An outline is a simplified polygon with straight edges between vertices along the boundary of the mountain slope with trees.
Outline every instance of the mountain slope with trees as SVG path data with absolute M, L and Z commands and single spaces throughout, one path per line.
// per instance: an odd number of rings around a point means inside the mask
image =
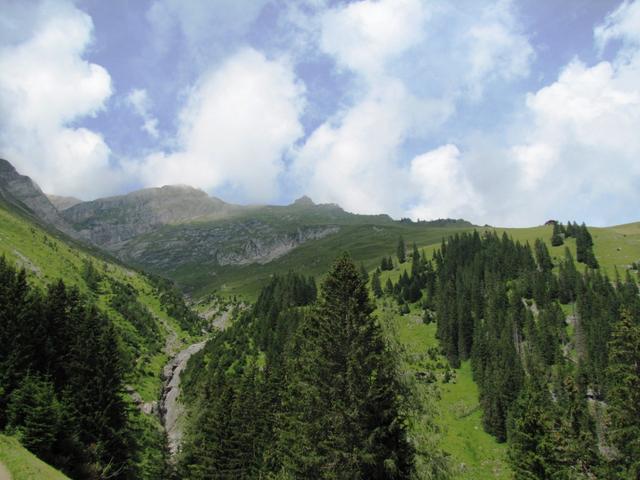
M 588 250 L 577 264 L 568 248 L 562 259 L 552 258 L 545 242 L 539 239 L 532 246 L 492 232 L 456 235 L 435 250 L 431 260 L 414 250 L 412 266 L 405 268 L 386 291 L 400 306 L 420 300 L 426 322 L 436 321 L 440 348 L 452 366 L 457 367 L 464 361 L 471 361 L 474 379 L 478 384 L 484 429 L 508 445 L 515 478 L 636 478 L 638 450 L 635 440 L 639 424 L 633 385 L 639 381 L 636 338 L 640 325 L 637 273 L 633 266 L 611 280 L 596 268 Z M 585 235 L 586 227 L 572 224 Z
M 187 376 L 191 420 L 188 439 L 180 459 L 180 478 L 381 478 L 447 478 L 448 468 L 444 455 L 436 449 L 429 450 L 430 458 L 419 462 L 423 450 L 409 430 L 414 408 L 412 386 L 406 381 L 398 354 L 392 346 L 379 319 L 371 315 L 374 309 L 363 277 L 349 257 L 342 256 L 335 262 L 321 286 L 317 302 L 315 283 L 294 273 L 275 278 L 262 292 L 254 307 L 241 315 L 233 326 L 209 343 L 202 352 L 193 357 Z
M 143 404 L 151 405 L 159 398 L 162 381 L 161 370 L 168 357 L 165 341 L 170 332 L 176 336 L 177 346 L 200 332 L 202 321 L 185 307 L 182 297 L 169 282 L 136 272 L 93 252 L 50 227 L 37 222 L 26 206 L 0 200 L 0 318 L 0 428 L 18 437 L 29 450 L 75 478 L 92 478 L 109 474 L 113 478 L 164 479 L 165 441 L 159 418 L 154 414 L 141 413 Z

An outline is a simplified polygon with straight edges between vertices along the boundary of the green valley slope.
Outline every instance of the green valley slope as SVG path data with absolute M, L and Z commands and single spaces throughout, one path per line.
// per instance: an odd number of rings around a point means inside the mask
M 68 477 L 40 460 L 21 445 L 17 439 L 0 434 L 0 478 L 5 479 L 2 476 L 2 467 L 3 465 L 11 476 L 11 480 L 68 480 Z
M 128 401 L 132 407 L 130 414 L 137 433 L 137 441 L 140 446 L 139 466 L 144 475 L 157 469 L 164 463 L 164 434 L 157 407 L 163 388 L 163 368 L 178 351 L 198 338 L 201 328 L 199 319 L 187 310 L 182 301 L 182 295 L 165 282 L 129 268 L 90 247 L 86 247 L 38 221 L 29 211 L 21 208 L 20 204 L 0 199 L 0 256 L 26 271 L 29 284 L 44 289 L 61 279 L 68 286 L 78 288 L 81 294 L 96 304 L 111 320 L 117 331 L 122 355 Z M 12 458 L 25 459 L 14 444 L 4 442 L 0 449 L 0 455 L 10 455 L 9 460 L 2 460 L 5 464 Z M 28 477 L 30 470 L 25 470 L 26 474 L 13 478 L 59 478 L 38 473 Z

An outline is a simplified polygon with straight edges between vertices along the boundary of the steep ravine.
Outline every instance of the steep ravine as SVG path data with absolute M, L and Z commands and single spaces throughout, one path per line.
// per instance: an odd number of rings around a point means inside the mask
M 163 372 L 164 384 L 159 411 L 168 439 L 169 450 L 171 455 L 175 455 L 179 449 L 183 434 L 182 416 L 184 412 L 184 406 L 179 402 L 181 373 L 186 367 L 189 360 L 192 355 L 200 351 L 206 345 L 206 340 L 191 345 L 177 354 L 164 368 Z
M 185 369 L 191 356 L 203 349 L 207 341 L 205 340 L 192 344 L 175 354 L 165 366 L 162 373 L 164 384 L 158 410 L 159 415 L 167 436 L 170 453 L 172 457 L 179 451 L 183 434 L 183 422 L 184 406 L 180 401 L 180 394 L 181 374 Z M 217 315 L 202 315 L 206 320 L 210 321 L 210 325 L 215 329 L 222 330 L 226 327 L 230 318 L 230 311 L 224 311 L 220 312 L 216 310 Z M 169 353 L 175 351 L 177 343 L 175 332 L 168 326 L 168 331 L 173 334 L 168 336 L 165 350 Z

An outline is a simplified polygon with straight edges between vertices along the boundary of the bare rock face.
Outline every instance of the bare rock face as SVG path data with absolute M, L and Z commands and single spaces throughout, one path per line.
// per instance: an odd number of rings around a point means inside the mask
M 77 238 L 78 236 L 68 222 L 64 220 L 57 210 L 40 188 L 30 177 L 19 174 L 10 162 L 0 159 L 0 195 L 6 200 L 13 204 L 16 200 L 20 202 L 33 212 L 40 219 L 66 233 Z
M 85 240 L 112 253 L 120 258 L 157 272 L 169 272 L 198 265 L 218 267 L 256 263 L 265 264 L 285 255 L 304 243 L 337 233 L 347 214 L 336 205 L 317 205 L 305 195 L 289 206 L 242 206 L 229 204 L 198 189 L 187 186 L 168 186 L 144 189 L 127 194 L 83 202 L 72 197 L 47 196 L 30 178 L 19 174 L 9 162 L 0 159 L 0 196 L 24 209 L 28 210 L 42 221 L 76 238 Z
M 164 270 L 176 265 L 197 264 L 204 264 L 212 266 L 245 265 L 253 263 L 266 264 L 288 253 L 305 242 L 320 239 L 339 231 L 339 227 L 334 225 L 298 226 L 283 230 L 276 229 L 269 223 L 253 219 L 244 219 L 225 223 L 186 224 L 149 235 L 144 235 L 116 247 L 114 252 L 125 260 L 144 265 L 157 270 Z
M 256 263 L 265 264 L 286 254 L 305 242 L 322 238 L 340 231 L 339 227 L 333 224 L 331 215 L 345 215 L 339 207 L 316 206 L 309 197 L 303 197 L 287 207 L 241 206 L 228 204 L 197 189 L 185 186 L 165 186 L 160 188 L 149 188 L 123 195 L 79 203 L 62 211 L 62 215 L 83 237 L 92 243 L 108 250 L 123 260 L 157 271 L 164 272 L 189 265 L 223 266 Z M 321 221 L 312 215 L 323 215 Z
M 63 211 L 64 218 L 74 225 L 82 235 L 93 243 L 111 250 L 114 246 L 137 236 L 153 231 L 162 226 L 182 223 L 199 219 L 213 219 L 222 217 L 235 207 L 210 196 L 201 190 L 186 186 L 165 186 L 160 188 L 152 188 L 140 190 L 124 195 L 99 199 L 74 205 Z
M 82 200 L 74 197 L 66 196 L 62 196 L 47 194 L 47 197 L 49 200 L 59 212 L 63 211 L 76 205 L 82 203 Z
M 183 418 L 184 410 L 183 404 L 179 401 L 180 391 L 181 374 L 186 367 L 191 356 L 200 351 L 206 344 L 206 340 L 192 345 L 178 353 L 164 368 L 163 373 L 163 378 L 165 382 L 159 408 L 159 412 L 168 437 L 169 449 L 171 454 L 175 455 L 179 449 L 182 440 L 183 430 L 183 426 L 180 420 Z

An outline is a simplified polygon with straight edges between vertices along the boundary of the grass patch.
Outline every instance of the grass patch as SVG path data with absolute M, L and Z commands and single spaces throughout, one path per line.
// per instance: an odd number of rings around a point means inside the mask
M 507 461 L 507 445 L 499 443 L 482 428 L 482 412 L 478 400 L 478 388 L 472 378 L 469 361 L 462 363 L 461 368 L 455 371 L 455 379 L 449 383 L 438 382 L 441 397 L 436 401 L 438 414 L 437 423 L 442 430 L 441 444 L 444 450 L 451 455 L 456 478 L 465 480 L 506 479 L 511 478 L 512 474 Z M 392 320 L 397 340 L 404 346 L 410 360 L 409 368 L 413 371 L 424 369 L 423 358 L 429 348 L 438 346 L 435 323 L 425 324 L 421 322 L 418 310 L 403 316 L 395 313 Z M 379 311 L 389 311 L 392 307 L 383 300 L 380 304 Z
M 12 475 L 12 480 L 70 480 L 66 476 L 47 464 L 43 462 L 21 445 L 16 438 L 3 435 L 0 434 L 0 461 Z

